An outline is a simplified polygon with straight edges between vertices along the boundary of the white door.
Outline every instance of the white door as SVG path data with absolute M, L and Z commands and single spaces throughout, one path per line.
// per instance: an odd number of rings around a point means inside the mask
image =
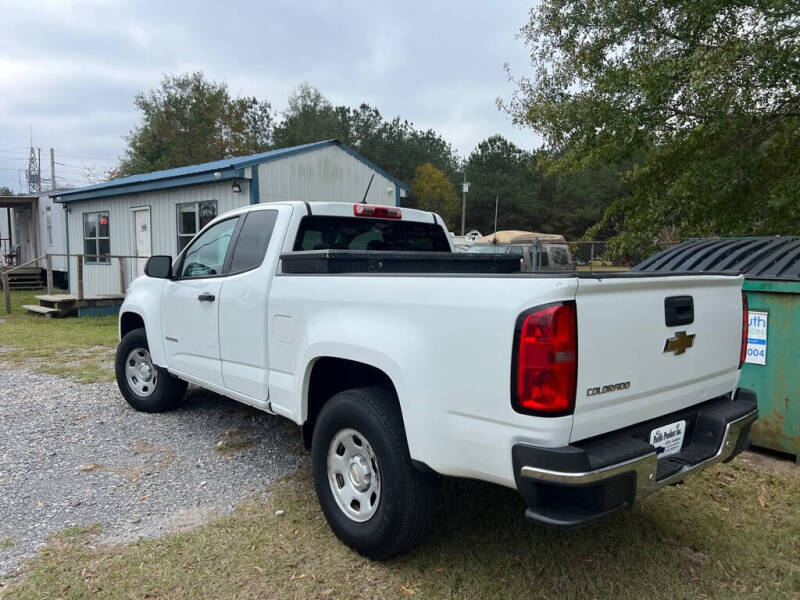
M 144 275 L 144 268 L 147 261 L 147 258 L 151 256 L 151 240 L 150 209 L 149 208 L 136 209 L 133 211 L 134 219 L 134 254 L 139 257 L 144 257 L 135 260 L 134 273 L 134 278 Z
M 13 241 L 14 245 L 21 245 L 21 264 L 32 260 L 35 258 L 33 250 L 32 235 L 32 221 L 31 210 L 26 208 L 15 209 L 15 238 Z
M 263 402 L 268 399 L 268 317 L 267 302 L 272 276 L 267 265 L 271 265 L 273 273 L 279 250 L 280 241 L 273 242 L 271 255 L 267 254 L 272 233 L 279 215 L 279 210 L 255 210 L 247 213 L 232 252 L 229 270 L 231 274 L 224 278 L 221 294 L 219 312 L 220 329 L 219 333 L 223 380 L 226 388 L 236 391 Z M 288 224 L 290 209 L 283 208 L 284 223 L 280 225 L 279 231 Z
M 167 282 L 163 289 L 161 301 L 161 318 L 168 364 L 169 368 L 206 382 L 223 386 L 220 354 L 219 333 L 219 298 L 223 280 L 223 269 L 229 245 L 239 217 L 235 217 L 220 222 L 206 229 L 188 246 L 176 271 L 176 278 Z

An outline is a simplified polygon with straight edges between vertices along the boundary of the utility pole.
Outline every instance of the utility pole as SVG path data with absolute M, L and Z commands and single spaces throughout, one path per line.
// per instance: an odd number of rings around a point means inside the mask
M 497 245 L 497 236 L 496 238 L 498 223 L 499 198 L 499 194 L 498 196 L 496 196 L 495 216 L 494 223 L 494 242 L 493 240 L 494 245 Z
M 465 225 L 466 203 L 466 195 L 469 189 L 469 184 L 466 177 L 466 166 L 464 169 L 464 180 L 462 186 L 462 208 L 461 231 L 462 238 L 465 234 Z
M 51 190 L 56 190 L 55 162 L 54 157 L 54 150 L 51 146 L 50 151 L 50 160 L 51 182 Z

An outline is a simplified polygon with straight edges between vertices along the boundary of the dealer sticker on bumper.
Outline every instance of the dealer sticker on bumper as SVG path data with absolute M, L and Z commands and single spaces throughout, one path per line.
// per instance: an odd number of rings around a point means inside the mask
M 650 443 L 655 447 L 659 457 L 667 456 L 673 454 L 678 453 L 682 448 L 686 425 L 686 421 L 683 420 L 661 427 L 651 430 Z

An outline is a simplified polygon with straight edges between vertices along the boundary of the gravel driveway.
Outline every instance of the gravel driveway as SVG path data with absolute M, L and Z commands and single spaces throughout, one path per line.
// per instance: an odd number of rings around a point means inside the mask
M 23 559 L 33 555 L 50 534 L 71 526 L 100 524 L 105 540 L 122 542 L 157 535 L 233 511 L 235 503 L 263 492 L 267 484 L 309 462 L 300 443 L 299 429 L 294 424 L 202 390 L 191 388 L 183 405 L 173 412 L 153 415 L 136 412 L 125 403 L 114 384 L 79 384 L 52 376 L 5 369 L 0 372 L 0 575 L 14 571 Z

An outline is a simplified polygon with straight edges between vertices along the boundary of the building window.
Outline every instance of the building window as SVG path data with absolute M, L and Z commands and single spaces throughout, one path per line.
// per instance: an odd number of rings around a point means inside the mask
M 51 246 L 53 245 L 52 224 L 52 207 L 47 205 L 46 210 L 46 224 L 48 241 L 48 245 Z
M 109 222 L 109 215 L 108 211 L 83 213 L 84 254 L 86 263 L 109 263 L 110 245 Z
M 216 200 L 177 204 L 177 250 L 179 254 L 197 233 L 206 225 L 217 216 L 217 204 Z

